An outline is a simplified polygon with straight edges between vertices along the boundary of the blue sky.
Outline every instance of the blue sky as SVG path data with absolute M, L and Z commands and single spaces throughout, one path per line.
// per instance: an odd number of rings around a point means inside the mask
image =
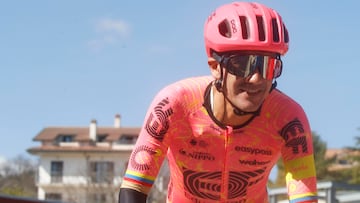
M 31 140 L 45 127 L 54 126 L 88 126 L 91 119 L 96 119 L 101 126 L 112 126 L 115 114 L 119 113 L 122 117 L 122 126 L 137 127 L 141 126 L 147 108 L 153 97 L 161 88 L 170 83 L 186 77 L 209 74 L 203 40 L 203 27 L 206 17 L 218 6 L 232 1 L 184 0 L 175 2 L 162 0 L 154 1 L 87 1 L 83 0 L 71 1 L 15 1 L 2 1 L 0 8 L 0 56 L 0 85 L 1 89 L 0 110 L 0 131 L 2 138 L 0 145 L 0 157 L 10 158 L 20 155 L 28 156 L 26 149 L 41 144 Z M 338 148 L 346 146 L 354 146 L 354 137 L 360 135 L 357 129 L 360 125 L 360 93 L 359 64 L 360 30 L 358 21 L 360 18 L 359 1 L 349 0 L 344 3 L 337 1 L 286 1 L 265 0 L 260 1 L 280 12 L 290 32 L 290 49 L 287 55 L 283 58 L 284 68 L 282 77 L 278 79 L 278 88 L 292 97 L 302 105 L 308 116 L 313 131 L 317 132 L 330 148 Z

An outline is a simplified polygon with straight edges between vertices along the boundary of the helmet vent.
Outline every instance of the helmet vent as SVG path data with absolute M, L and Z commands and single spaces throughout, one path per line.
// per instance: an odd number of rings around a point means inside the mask
M 261 41 L 265 41 L 265 31 L 263 18 L 260 16 L 256 16 L 257 23 L 259 34 L 258 32 L 259 36 L 259 40 Z
M 229 24 L 227 20 L 222 21 L 218 26 L 218 29 L 221 35 L 227 38 L 230 38 L 231 37 L 231 33 L 229 28 Z
M 275 42 L 279 42 L 279 31 L 277 21 L 274 17 L 271 22 L 272 22 L 273 37 L 273 41 Z
M 249 37 L 249 24 L 246 17 L 244 16 L 239 16 L 240 22 L 241 23 L 242 37 L 244 39 L 248 39 Z

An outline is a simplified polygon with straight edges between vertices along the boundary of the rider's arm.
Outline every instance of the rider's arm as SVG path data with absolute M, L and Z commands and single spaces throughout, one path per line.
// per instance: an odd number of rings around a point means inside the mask
M 303 110 L 300 106 L 295 106 L 291 108 L 289 112 L 291 112 L 280 133 L 285 142 L 282 152 L 286 175 L 286 181 L 290 203 L 317 203 L 317 189 L 316 174 L 313 153 L 313 144 L 311 130 L 306 116 Z
M 133 202 L 145 202 L 147 196 L 157 176 L 164 159 L 167 153 L 170 136 L 173 124 L 172 122 L 172 118 L 176 111 L 179 111 L 175 104 L 176 103 L 174 98 L 178 97 L 172 88 L 167 87 L 160 91 L 153 100 L 147 111 L 143 125 L 136 143 L 131 153 L 128 166 L 122 181 L 121 189 L 119 195 L 119 201 L 124 203 Z
M 132 189 L 126 188 L 121 188 L 119 194 L 119 203 L 145 203 L 146 201 L 147 195 L 145 194 Z

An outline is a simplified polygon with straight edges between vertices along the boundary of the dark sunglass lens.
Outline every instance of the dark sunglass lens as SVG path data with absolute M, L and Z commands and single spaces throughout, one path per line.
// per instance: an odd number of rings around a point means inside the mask
M 270 56 L 256 55 L 233 55 L 228 57 L 224 58 L 224 66 L 228 71 L 231 74 L 241 77 L 247 77 L 253 74 L 258 71 L 264 79 L 271 79 L 279 77 L 281 75 L 282 67 L 282 63 L 280 59 L 274 58 Z
M 282 72 L 282 61 L 279 59 L 275 59 L 274 70 L 274 78 L 276 78 L 280 76 Z
M 228 67 L 228 71 L 232 74 L 236 75 L 237 76 L 244 77 L 246 68 L 245 68 L 248 61 L 248 57 L 246 56 L 231 56 L 229 59 Z

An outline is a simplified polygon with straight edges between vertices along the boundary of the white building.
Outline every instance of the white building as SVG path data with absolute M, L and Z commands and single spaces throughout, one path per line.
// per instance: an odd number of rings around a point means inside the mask
M 122 178 L 132 149 L 140 132 L 140 128 L 128 128 L 120 126 L 120 115 L 116 115 L 114 127 L 103 127 L 97 126 L 96 120 L 93 120 L 88 127 L 46 127 L 40 133 L 35 136 L 33 140 L 41 142 L 40 146 L 28 149 L 28 152 L 39 157 L 38 177 L 36 181 L 38 188 L 38 199 L 45 200 L 58 200 L 66 202 L 87 203 L 117 202 L 117 197 Z

